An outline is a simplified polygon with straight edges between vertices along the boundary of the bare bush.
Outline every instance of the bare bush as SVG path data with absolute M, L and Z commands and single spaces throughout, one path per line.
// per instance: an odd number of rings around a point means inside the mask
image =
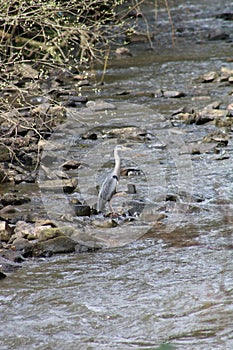
M 116 9 L 126 1 L 122 0 L 114 0 L 110 1 L 102 0 L 17 0 L 0 0 L 1 11 L 0 18 L 0 52 L 2 63 L 34 59 L 45 61 L 50 60 L 55 63 L 63 63 L 72 60 L 82 63 L 93 58 L 97 59 L 102 56 L 111 39 L 111 32 L 113 25 L 117 25 L 119 30 L 122 25 L 122 17 L 116 16 Z

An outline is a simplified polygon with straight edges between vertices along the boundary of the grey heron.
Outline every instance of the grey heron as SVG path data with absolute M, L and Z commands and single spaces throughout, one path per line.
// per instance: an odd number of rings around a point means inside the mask
M 117 145 L 114 149 L 115 166 L 113 171 L 106 177 L 101 187 L 98 195 L 97 206 L 97 211 L 99 212 L 103 211 L 104 207 L 108 201 L 109 205 L 112 214 L 114 211 L 111 204 L 111 200 L 114 195 L 116 192 L 117 185 L 119 181 L 120 175 L 120 161 L 121 163 L 120 157 L 118 153 L 119 150 L 128 150 L 128 148 L 121 145 Z

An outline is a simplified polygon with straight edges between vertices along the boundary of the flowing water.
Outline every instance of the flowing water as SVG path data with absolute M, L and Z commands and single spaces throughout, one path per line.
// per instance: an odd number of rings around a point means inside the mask
M 174 111 L 184 106 L 201 108 L 212 101 L 221 100 L 224 107 L 231 102 L 232 87 L 226 84 L 197 84 L 194 79 L 208 71 L 219 71 L 223 66 L 232 69 L 232 63 L 225 60 L 233 55 L 232 43 L 206 42 L 188 46 L 189 47 L 165 48 L 158 53 L 149 50 L 131 58 L 118 60 L 111 64 L 105 76 L 105 84 L 95 95 L 89 97 L 104 99 L 114 104 L 118 109 L 93 112 L 85 108 L 70 110 L 67 122 L 60 127 L 52 137 L 53 148 L 47 147 L 45 157 L 56 149 L 54 165 L 61 164 L 66 158 L 80 160 L 83 166 L 72 174 L 79 177 L 79 199 L 93 205 L 96 200 L 96 184 L 100 183 L 107 168 L 112 167 L 112 149 L 119 140 L 130 146 L 130 150 L 122 155 L 123 167 L 135 169 L 129 177 L 122 177 L 120 185 L 123 192 L 129 182 L 136 184 L 137 194 L 116 198 L 113 203 L 115 207 L 128 206 L 129 202 L 144 203 L 138 217 L 112 228 L 103 229 L 87 224 L 84 228 L 84 234 L 93 235 L 103 242 L 103 249 L 94 252 L 57 256 L 47 259 L 36 259 L 25 262 L 22 269 L 12 273 L 1 282 L 0 301 L 0 349 L 65 349 L 155 349 L 163 343 L 169 343 L 176 349 L 233 349 L 233 306 L 232 211 L 232 139 L 224 149 L 228 156 L 221 159 L 213 152 L 192 154 L 188 151 L 190 143 L 199 141 L 209 132 L 213 131 L 213 125 L 172 125 L 169 118 Z M 30 206 L 41 215 L 46 211 L 52 220 L 58 220 L 63 213 L 63 224 L 69 218 L 70 210 L 66 195 L 42 192 L 43 208 L 37 194 L 37 187 L 29 185 L 30 190 L 34 195 Z M 211 17 L 205 18 L 207 2 L 200 5 L 190 5 L 193 10 L 189 22 L 184 4 L 176 7 L 186 19 L 186 28 L 200 26 L 199 39 L 206 27 L 210 27 Z M 188 95 L 181 99 L 152 98 L 151 94 L 159 89 L 184 91 Z M 98 133 L 97 140 L 85 140 L 80 136 L 88 132 Z M 109 130 L 121 131 L 118 139 L 105 137 Z M 135 135 L 130 127 L 146 130 L 145 134 Z M 213 5 L 212 14 L 219 11 L 218 1 L 214 1 Z M 178 201 L 168 201 L 167 196 L 178 195 Z M 225 29 L 229 29 L 230 23 L 218 22 Z M 225 0 L 225 8 L 229 9 L 232 3 Z M 158 219 L 160 214 L 165 214 L 162 222 Z M 69 224 L 80 226 L 78 221 Z M 24 184 L 20 191 L 27 191 Z M 30 210 L 26 204 L 25 211 Z

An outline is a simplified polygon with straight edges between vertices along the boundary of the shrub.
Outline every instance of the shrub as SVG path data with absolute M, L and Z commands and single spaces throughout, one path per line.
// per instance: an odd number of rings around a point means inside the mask
M 56 63 L 65 63 L 71 60 L 74 62 L 83 63 L 93 58 L 97 59 L 101 57 L 111 41 L 111 32 L 113 25 L 117 25 L 118 29 L 123 25 L 120 17 L 116 15 L 117 8 L 125 2 L 124 0 L 114 0 L 110 1 L 104 0 L 10 0 L 0 0 L 1 11 L 0 18 L 0 52 L 2 63 L 11 63 L 16 61 L 29 60 L 33 59 L 42 62 L 50 61 Z

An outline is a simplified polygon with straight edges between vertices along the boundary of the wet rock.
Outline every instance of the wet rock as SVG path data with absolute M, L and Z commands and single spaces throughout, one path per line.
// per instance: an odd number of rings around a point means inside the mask
M 127 35 L 127 40 L 131 43 L 148 42 L 153 39 L 153 34 L 150 33 L 146 34 L 141 32 L 133 31 L 134 32 Z
M 62 164 L 62 166 L 65 170 L 76 169 L 80 167 L 81 165 L 82 164 L 78 161 L 74 160 L 70 160 L 66 161 L 66 162 Z
M 136 188 L 137 187 L 133 184 L 129 184 L 127 185 L 127 189 L 126 193 L 131 194 L 136 194 L 137 193 Z
M 229 21 L 232 21 L 233 19 L 233 13 L 229 12 L 226 12 L 218 14 L 214 17 Z
M 225 133 L 220 131 L 215 131 L 217 132 L 212 132 L 207 135 L 203 138 L 202 142 L 209 142 L 207 143 L 217 142 L 219 146 L 227 146 L 229 139 L 229 135 Z
M 35 172 L 29 172 L 22 174 L 18 174 L 14 176 L 14 182 L 17 184 L 24 182 L 29 183 L 35 183 L 37 175 L 37 173 Z
M 86 104 L 88 100 L 86 96 L 71 96 L 67 95 L 69 96 L 63 96 L 63 100 L 62 102 L 63 106 L 68 107 L 77 107 L 77 106 Z
M 229 34 L 228 34 L 225 32 L 221 30 L 215 30 L 208 34 L 208 40 L 212 41 L 227 40 L 230 38 Z
M 21 268 L 21 264 L 17 262 L 13 261 L 16 259 L 14 258 L 16 254 L 19 255 L 19 254 L 11 250 L 12 251 L 8 250 L 10 251 L 6 251 L 0 252 L 0 269 L 2 273 L 12 272 L 13 271 L 17 269 Z M 22 258 L 21 262 L 22 261 L 24 260 L 22 256 L 20 255 Z
M 38 95 L 39 96 L 34 96 L 30 97 L 29 101 L 31 105 L 37 105 L 39 104 L 46 103 L 48 102 L 48 98 L 47 97 Z
M 164 97 L 169 98 L 179 98 L 184 97 L 187 95 L 183 92 L 179 91 L 175 91 L 171 90 L 172 91 L 167 90 L 169 91 L 164 91 L 163 94 Z
M 77 243 L 70 238 L 66 236 L 60 236 L 52 239 L 50 239 L 46 241 L 36 243 L 33 247 L 33 251 L 32 252 L 33 256 L 49 256 L 55 254 L 71 253 L 75 251 L 75 246 L 76 248 Z
M 3 279 L 7 277 L 7 276 L 4 272 L 0 271 L 0 279 Z M 1 264 L 0 267 L 1 269 Z
M 179 153 L 180 154 L 186 154 L 197 155 L 205 153 L 210 153 L 216 150 L 216 143 L 203 143 L 191 142 L 183 146 L 181 146 Z
M 197 82 L 206 83 L 208 83 L 212 82 L 219 77 L 218 73 L 216 71 L 212 71 L 207 73 L 206 73 L 200 76 L 197 80 Z
M 90 110 L 95 111 L 114 110 L 118 108 L 113 104 L 105 101 L 88 101 L 86 104 L 86 105 Z
M 0 221 L 0 242 L 2 241 L 4 242 L 8 242 L 10 238 L 13 231 L 12 229 L 6 221 Z
M 173 117 L 172 118 L 173 121 L 181 121 L 187 124 L 191 124 L 195 123 L 196 119 L 196 118 L 195 114 L 185 113 L 180 113 L 178 114 L 177 114 Z
M 143 211 L 143 210 L 145 207 L 145 202 L 138 200 L 133 200 L 129 202 L 130 208 L 128 211 L 128 214 L 131 216 L 136 217 L 140 215 Z
M 232 79 L 233 75 L 233 70 L 226 67 L 221 67 L 221 70 L 220 81 L 227 81 L 231 82 L 230 80 Z
M 62 170 L 58 169 L 51 169 L 50 167 L 46 167 L 43 163 L 42 165 L 41 163 L 40 170 L 43 170 L 43 180 L 46 179 L 52 180 L 54 181 L 58 179 L 70 179 L 69 175 Z
M 0 212 L 1 216 L 5 216 L 5 215 L 18 213 L 20 212 L 19 209 L 18 209 L 11 205 L 7 205 L 9 206 L 6 206 L 0 209 Z
M 117 226 L 118 225 L 116 221 L 113 219 L 109 219 L 105 220 L 94 220 L 92 221 L 92 225 L 99 228 L 112 228 Z
M 202 110 L 197 112 L 195 116 L 195 123 L 198 125 L 202 125 L 211 121 L 213 121 L 217 118 L 220 118 L 225 116 L 226 112 L 223 110 L 214 109 L 210 110 L 208 109 L 204 109 Z
M 97 140 L 98 136 L 97 133 L 90 131 L 88 131 L 82 135 L 82 139 L 84 139 Z
M 134 175 L 132 176 L 137 176 L 142 174 L 142 171 L 140 169 L 136 168 L 122 168 L 120 171 L 120 175 L 123 176 L 129 176 Z
M 72 193 L 75 189 L 77 187 L 78 181 L 76 178 L 70 178 L 72 179 L 51 180 L 41 181 L 39 185 L 41 189 L 48 191 L 59 192 L 63 191 L 67 193 Z
M 17 251 L 20 251 L 22 254 L 23 255 L 27 252 L 32 248 L 32 244 L 25 238 L 16 238 L 12 243 L 11 248 Z
M 35 232 L 35 227 L 33 224 L 25 222 L 20 220 L 19 222 L 18 220 L 15 226 L 14 232 L 9 241 L 9 243 L 13 243 L 15 239 L 21 239 L 19 238 L 28 239 L 36 239 Z
M 117 48 L 115 52 L 116 56 L 121 57 L 127 57 L 132 56 L 132 54 L 130 50 L 128 48 L 124 47 L 120 47 L 118 48 Z
M 38 239 L 40 242 L 55 238 L 57 237 L 64 236 L 64 234 L 59 228 L 53 227 L 45 227 L 41 226 L 43 227 L 38 227 L 36 230 L 36 235 L 38 238 Z
M 91 209 L 89 205 L 76 204 L 75 206 L 74 204 L 74 211 L 76 216 L 90 216 L 91 212 Z
M 2 258 L 7 259 L 7 261 L 15 263 L 16 267 L 19 266 L 17 267 L 22 266 L 18 264 L 22 263 L 24 260 L 25 262 L 25 258 L 20 254 L 20 252 L 10 249 L 6 249 L 1 252 L 0 253 L 0 259 Z
M 112 128 L 111 130 L 107 130 L 106 132 L 106 136 L 107 136 L 110 138 L 119 138 L 123 139 L 140 140 L 144 140 L 148 138 L 149 137 L 147 131 L 144 129 L 137 127 L 130 126 L 128 127 L 124 127 Z
M 230 157 L 229 153 L 224 150 L 221 150 L 217 156 L 216 155 L 215 160 L 225 160 L 230 158 Z M 218 150 L 219 152 L 219 149 Z
M 0 195 L 0 202 L 3 206 L 14 205 L 21 205 L 30 202 L 31 200 L 28 196 L 24 195 L 19 195 L 15 193 L 7 193 L 3 195 Z
M 163 97 L 163 90 L 161 89 L 157 89 L 154 94 L 154 97 L 158 98 Z

